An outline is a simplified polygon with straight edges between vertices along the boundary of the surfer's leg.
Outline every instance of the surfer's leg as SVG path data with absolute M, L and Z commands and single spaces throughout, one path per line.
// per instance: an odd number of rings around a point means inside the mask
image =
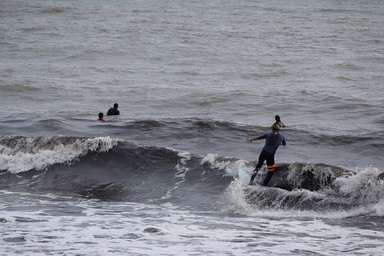
M 258 164 L 257 165 L 252 174 L 249 185 L 253 185 L 253 182 L 258 172 L 266 158 L 265 155 L 266 154 L 262 151 L 259 156 Z
M 263 186 L 267 186 L 274 173 L 275 167 L 274 154 L 269 154 L 266 156 L 267 164 L 267 171 L 268 171 L 267 175 L 264 180 L 263 185 Z
M 253 182 L 258 172 L 258 171 L 257 167 L 253 172 L 253 173 L 250 180 L 249 185 L 253 185 Z
M 273 175 L 273 172 L 268 172 L 264 180 L 263 185 L 263 186 L 267 186 L 270 180 Z

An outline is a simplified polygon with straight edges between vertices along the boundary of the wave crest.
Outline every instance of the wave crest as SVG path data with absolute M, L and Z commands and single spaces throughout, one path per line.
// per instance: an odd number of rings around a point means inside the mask
M 4 171 L 8 171 L 15 174 L 35 169 L 36 170 L 43 170 L 50 166 L 57 164 L 69 163 L 90 152 L 106 152 L 118 144 L 118 140 L 107 137 L 86 138 L 76 137 L 33 137 L 7 136 L 0 138 L 0 170 Z

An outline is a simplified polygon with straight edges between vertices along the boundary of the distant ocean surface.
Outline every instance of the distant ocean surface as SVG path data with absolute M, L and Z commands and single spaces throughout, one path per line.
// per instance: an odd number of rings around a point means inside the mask
M 384 250 L 384 4 L 382 0 L 302 0 L 176 1 L 71 0 L 51 1 L 1 0 L 0 8 L 0 256 L 19 255 L 269 255 L 380 255 Z M 286 125 L 281 131 L 287 141 L 287 147 L 280 147 L 276 154 L 276 172 L 267 188 L 260 185 L 266 173 L 262 168 L 253 187 L 243 187 L 237 176 L 238 167 L 253 170 L 265 141 L 246 142 L 250 136 L 268 133 L 277 113 Z M 107 111 L 115 102 L 119 104 L 120 116 L 105 116 L 106 123 L 97 122 L 97 113 Z

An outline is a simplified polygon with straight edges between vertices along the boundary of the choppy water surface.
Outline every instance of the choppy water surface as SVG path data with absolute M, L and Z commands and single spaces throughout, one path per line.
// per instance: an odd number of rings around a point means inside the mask
M 384 11 L 381 1 L 226 1 L 86 1 L 5 1 L 0 2 L 0 195 L 1 255 L 264 255 L 269 254 L 300 255 L 379 255 L 383 250 L 383 214 L 384 92 L 383 87 L 384 51 L 383 34 Z M 251 170 L 263 145 L 262 141 L 247 143 L 248 136 L 267 133 L 277 113 L 287 126 L 282 131 L 289 145 L 276 152 L 277 170 L 268 187 L 245 187 L 237 180 L 237 169 L 242 166 Z M 105 123 L 96 122 L 98 112 L 106 112 L 115 102 L 119 103 L 121 116 L 107 117 Z M 262 171 L 256 179 L 259 184 L 265 175 Z

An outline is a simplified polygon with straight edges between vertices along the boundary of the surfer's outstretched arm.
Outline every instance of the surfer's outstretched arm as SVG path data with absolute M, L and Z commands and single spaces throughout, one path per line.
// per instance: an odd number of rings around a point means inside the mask
M 259 136 L 253 136 L 247 139 L 250 143 L 251 142 L 255 140 L 259 140 Z

